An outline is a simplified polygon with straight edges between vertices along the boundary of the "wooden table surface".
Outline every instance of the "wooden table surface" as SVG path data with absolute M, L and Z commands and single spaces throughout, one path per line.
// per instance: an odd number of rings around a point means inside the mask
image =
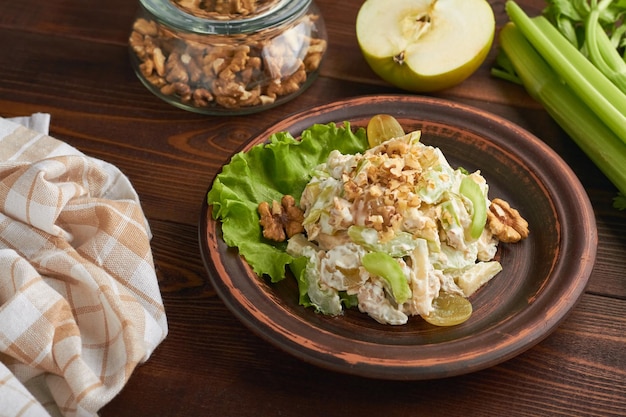
M 127 39 L 139 4 L 131 0 L 61 0 L 45 2 L 35 0 L 5 1 L 0 2 L 0 116 L 7 117 L 43 112 L 51 113 L 51 134 L 88 154 L 115 164 L 130 178 L 139 195 L 152 228 L 154 257 L 169 324 L 169 335 L 147 362 L 136 369 L 122 392 L 100 411 L 102 416 L 326 416 L 355 415 L 540 416 L 573 415 L 596 416 L 625 415 L 626 406 L 626 213 L 611 208 L 615 189 L 538 105 L 520 87 L 489 77 L 497 44 L 480 70 L 460 86 L 433 95 L 482 108 L 517 123 L 542 139 L 567 161 L 587 189 L 596 216 L 599 238 L 597 260 L 585 295 L 561 326 L 542 342 L 517 357 L 486 370 L 452 378 L 416 382 L 380 381 L 339 374 L 304 363 L 256 337 L 228 310 L 212 288 L 200 256 L 197 230 L 201 205 L 211 181 L 233 152 L 256 132 L 294 112 L 342 98 L 368 94 L 400 92 L 376 78 L 361 57 L 354 34 L 355 18 L 361 1 L 318 0 L 329 34 L 329 50 L 318 80 L 304 94 L 283 106 L 258 114 L 235 117 L 202 116 L 174 108 L 149 93 L 137 79 L 129 63 Z M 499 28 L 507 21 L 502 0 L 491 0 Z M 540 0 L 519 0 L 529 14 L 538 14 L 544 5 Z

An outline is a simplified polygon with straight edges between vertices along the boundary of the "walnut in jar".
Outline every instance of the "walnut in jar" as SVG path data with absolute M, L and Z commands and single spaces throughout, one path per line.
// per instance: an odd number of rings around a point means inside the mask
M 259 1 L 245 1 L 224 3 L 202 0 L 141 0 L 142 3 L 169 3 L 171 15 L 182 14 L 200 25 L 203 30 L 182 30 L 162 16 L 156 16 L 149 12 L 152 8 L 144 7 L 134 23 L 129 40 L 131 55 L 137 74 L 149 89 L 168 102 L 191 111 L 210 114 L 230 114 L 251 113 L 285 102 L 306 89 L 317 74 L 327 48 L 326 34 L 323 20 L 310 0 L 297 0 L 293 2 Z M 247 16 L 273 5 L 280 6 L 278 11 L 264 14 L 262 18 L 250 21 L 244 16 L 232 21 L 206 19 L 207 12 L 222 13 L 221 17 L 237 14 Z M 265 27 L 259 23 L 265 18 L 274 26 Z M 195 11 L 200 17 L 187 14 L 183 9 Z M 286 3 L 297 3 L 296 7 L 291 6 L 285 11 Z

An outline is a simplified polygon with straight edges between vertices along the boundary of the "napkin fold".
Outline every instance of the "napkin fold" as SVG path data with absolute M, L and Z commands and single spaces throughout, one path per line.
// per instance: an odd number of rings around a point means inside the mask
M 67 144 L 47 135 L 49 115 L 37 114 L 17 121 L 0 118 L 0 416 L 93 416 L 122 389 L 137 365 L 146 361 L 168 332 L 166 317 L 154 267 L 150 244 L 151 234 L 137 195 L 127 177 L 111 164 L 85 155 Z

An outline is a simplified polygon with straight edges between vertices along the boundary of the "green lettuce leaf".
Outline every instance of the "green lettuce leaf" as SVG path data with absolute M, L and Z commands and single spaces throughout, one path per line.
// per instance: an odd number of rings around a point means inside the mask
M 263 201 L 280 201 L 283 195 L 292 195 L 298 203 L 301 195 L 311 177 L 310 173 L 318 165 L 326 161 L 331 151 L 337 150 L 344 154 L 363 153 L 368 147 L 365 130 L 361 128 L 353 133 L 348 122 L 344 122 L 342 127 L 334 123 L 314 125 L 302 132 L 300 141 L 287 132 L 281 132 L 271 135 L 267 143 L 256 145 L 247 152 L 240 152 L 234 155 L 231 160 L 216 177 L 206 199 L 212 207 L 213 219 L 221 220 L 224 242 L 231 247 L 237 247 L 240 253 L 258 275 L 268 275 L 274 283 L 285 278 L 286 266 L 292 263 L 294 258 L 285 252 L 286 243 L 276 243 L 263 238 L 257 211 L 258 204 Z

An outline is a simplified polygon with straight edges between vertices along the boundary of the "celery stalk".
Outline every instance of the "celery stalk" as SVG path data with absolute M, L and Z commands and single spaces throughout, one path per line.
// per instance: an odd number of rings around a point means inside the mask
M 621 140 L 626 144 L 626 96 L 565 38 L 560 33 L 545 17 L 541 16 L 531 18 L 512 0 L 508 0 L 505 7 L 510 19 L 519 29 L 525 37 L 565 83 L 569 85 L 572 90 L 615 134 Z
M 601 27 L 597 27 L 597 40 L 602 58 L 614 72 L 618 73 L 620 77 L 626 77 L 626 62 L 620 54 L 611 40 Z M 626 25 L 623 29 L 626 30 Z M 622 91 L 626 92 L 623 88 Z
M 599 23 L 600 10 L 597 8 L 601 5 L 597 5 L 587 17 L 585 28 L 585 45 L 587 49 L 590 61 L 610 80 L 626 95 L 626 63 L 619 55 L 604 30 Z
M 559 76 L 537 52 L 516 25 L 510 22 L 503 27 L 500 33 L 500 46 L 509 59 L 515 70 L 529 94 L 543 105 L 546 110 L 551 116 L 576 143 L 581 149 L 615 186 L 621 193 L 626 195 L 626 146 L 582 100 L 566 85 L 561 82 Z

